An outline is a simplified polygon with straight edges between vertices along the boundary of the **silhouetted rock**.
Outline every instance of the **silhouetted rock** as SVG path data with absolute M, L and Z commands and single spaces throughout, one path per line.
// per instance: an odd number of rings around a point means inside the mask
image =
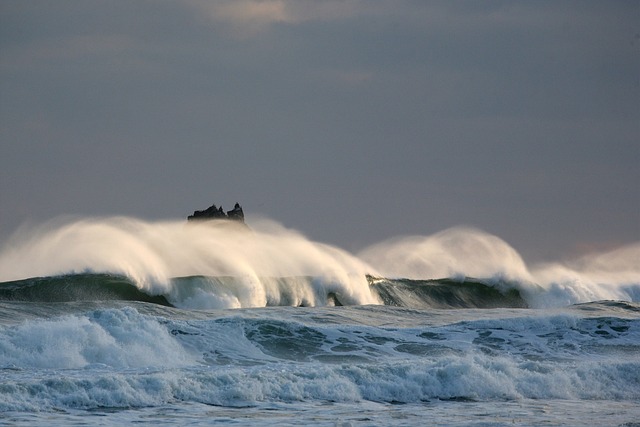
M 244 222 L 244 214 L 242 208 L 239 204 L 240 203 L 236 203 L 233 210 L 227 211 L 228 220 L 229 219 Z
M 225 213 L 222 206 L 218 207 L 214 204 L 208 208 L 200 211 L 196 210 L 193 214 L 187 217 L 188 221 L 211 220 L 220 219 L 224 219 L 238 221 L 244 223 L 244 214 L 241 206 L 237 202 L 233 209 Z

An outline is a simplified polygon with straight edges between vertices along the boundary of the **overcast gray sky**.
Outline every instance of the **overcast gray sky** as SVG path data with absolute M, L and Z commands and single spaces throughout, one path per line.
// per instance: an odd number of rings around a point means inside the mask
M 75 1 L 1 0 L 0 15 L 0 243 L 25 221 L 42 221 L 61 215 L 128 215 L 150 220 L 182 218 L 215 202 L 229 209 L 239 200 L 247 215 L 265 215 L 316 240 L 353 250 L 399 235 L 428 235 L 456 225 L 471 225 L 503 238 L 529 261 L 556 259 L 640 240 L 640 1 L 493 1 L 443 2 L 385 0 Z

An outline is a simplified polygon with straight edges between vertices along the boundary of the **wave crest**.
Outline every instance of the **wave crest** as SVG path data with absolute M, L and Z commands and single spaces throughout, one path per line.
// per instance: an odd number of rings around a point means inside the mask
M 0 281 L 22 280 L 33 277 L 47 277 L 91 272 L 125 276 L 145 295 L 162 295 L 193 308 L 262 307 L 269 305 L 379 304 L 383 302 L 367 280 L 367 276 L 424 280 L 450 278 L 461 283 L 473 276 L 505 293 L 514 287 L 530 307 L 554 307 L 599 300 L 640 301 L 640 243 L 566 262 L 557 262 L 528 266 L 514 248 L 498 237 L 470 227 L 454 227 L 430 236 L 415 236 L 393 239 L 366 248 L 356 256 L 336 247 L 310 240 L 298 232 L 268 219 L 251 219 L 251 230 L 234 222 L 217 221 L 210 223 L 188 224 L 183 221 L 149 222 L 125 217 L 84 219 L 57 219 L 39 226 L 19 229 L 0 253 Z M 187 293 L 175 278 L 196 277 Z M 214 282 L 224 277 L 233 278 L 234 286 Z M 283 285 L 282 278 L 298 278 L 301 282 L 294 285 L 291 280 Z

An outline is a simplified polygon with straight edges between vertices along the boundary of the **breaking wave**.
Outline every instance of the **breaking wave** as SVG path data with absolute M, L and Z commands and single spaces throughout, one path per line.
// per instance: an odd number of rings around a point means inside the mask
M 593 303 L 589 308 L 529 316 L 480 319 L 426 326 L 425 317 L 411 318 L 411 313 L 381 306 L 375 310 L 347 310 L 343 313 L 324 310 L 279 311 L 274 319 L 265 311 L 256 314 L 245 311 L 219 317 L 179 318 L 165 311 L 159 316 L 143 314 L 133 307 L 98 309 L 0 326 L 0 368 L 7 379 L 0 387 L 0 411 L 60 411 L 86 409 L 157 407 L 179 401 L 240 408 L 267 402 L 298 402 L 319 401 L 352 403 L 365 401 L 407 403 L 441 400 L 481 401 L 536 399 L 601 399 L 637 401 L 640 397 L 638 360 L 640 321 L 637 317 L 638 304 L 618 308 L 617 318 L 606 304 Z M 600 310 L 608 315 L 591 317 L 588 310 Z M 399 319 L 392 327 L 384 326 L 390 318 Z M 358 321 L 343 318 L 346 313 Z
M 298 232 L 267 219 L 251 220 L 251 229 L 227 221 L 193 224 L 178 221 L 150 222 L 124 217 L 58 220 L 18 230 L 0 253 L 0 299 L 27 301 L 132 300 L 199 309 L 281 306 L 306 306 L 382 304 L 406 307 L 456 308 L 473 307 L 554 307 L 601 300 L 640 301 L 640 243 L 571 261 L 528 266 L 515 249 L 496 236 L 468 227 L 451 228 L 430 236 L 416 236 L 393 239 L 367 248 L 355 255 L 334 246 L 312 241 Z
M 196 276 L 171 279 L 170 293 L 158 295 L 146 293 L 137 287 L 133 281 L 125 276 L 83 273 L 50 277 L 32 278 L 0 283 L 0 301 L 45 302 L 112 301 L 136 301 L 183 308 L 198 309 L 236 308 L 251 307 L 251 290 L 259 286 L 266 297 L 266 306 L 320 306 L 353 305 L 353 302 L 340 293 L 340 288 L 315 277 L 260 278 L 259 283 L 247 283 L 244 279 L 233 277 L 218 277 Z M 493 285 L 471 280 L 459 282 L 450 279 L 419 281 L 404 279 L 386 279 L 367 276 L 372 294 L 385 305 L 413 308 L 476 308 L 523 307 L 528 306 L 515 287 L 500 290 Z

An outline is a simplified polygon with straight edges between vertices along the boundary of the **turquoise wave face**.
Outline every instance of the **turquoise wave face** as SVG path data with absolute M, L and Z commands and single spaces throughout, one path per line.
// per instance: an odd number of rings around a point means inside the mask
M 386 305 L 414 308 L 435 308 L 439 309 L 460 308 L 526 308 L 528 305 L 521 295 L 516 283 L 501 282 L 493 284 L 475 279 L 456 280 L 450 279 L 427 280 L 389 279 L 369 278 L 372 287 Z
M 138 287 L 134 281 L 122 275 L 83 273 L 50 277 L 43 277 L 0 283 L 0 300 L 42 302 L 107 301 L 137 301 L 177 307 L 203 309 L 248 307 L 242 302 L 251 301 L 252 292 L 264 292 L 265 306 L 325 306 L 358 305 L 333 284 L 311 276 L 274 278 L 214 277 L 196 276 L 171 279 L 170 293 L 155 295 Z M 367 280 L 372 293 L 377 296 L 381 304 L 409 308 L 436 308 L 440 309 L 461 308 L 524 308 L 528 306 L 514 285 L 502 283 L 498 286 L 475 280 L 458 281 L 449 279 L 433 280 L 418 280 L 375 278 L 368 276 Z
M 171 305 L 163 295 L 150 295 L 139 289 L 131 279 L 120 275 L 84 273 L 49 277 L 41 277 L 0 283 L 0 300 L 11 301 L 42 302 L 106 301 L 115 300 L 148 302 L 167 306 Z

